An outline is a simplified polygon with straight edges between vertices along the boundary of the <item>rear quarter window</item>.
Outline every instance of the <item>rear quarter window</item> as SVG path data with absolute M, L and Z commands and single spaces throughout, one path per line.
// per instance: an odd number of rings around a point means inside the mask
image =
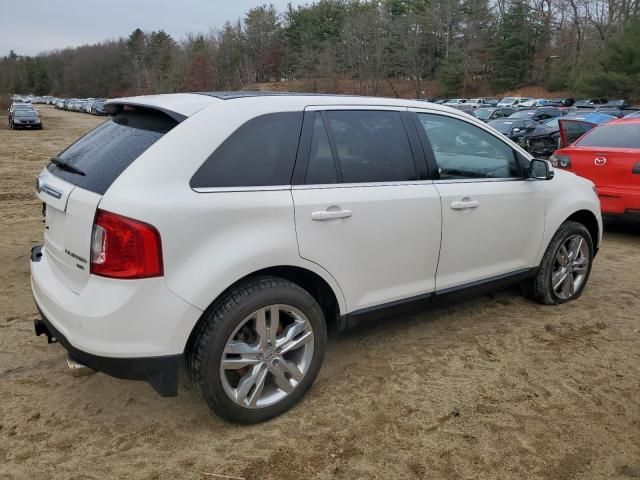
M 282 112 L 263 115 L 252 119 L 241 126 L 222 143 L 195 173 L 190 182 L 191 188 L 242 187 L 275 186 L 290 184 L 297 152 L 302 124 L 303 112 Z
M 177 122 L 161 112 L 146 110 L 132 110 L 119 113 L 97 127 L 58 155 L 60 159 L 84 172 L 84 176 L 67 171 L 53 164 L 48 165 L 48 170 L 53 174 L 77 186 L 102 195 L 125 169 L 137 158 L 175 126 Z
M 593 129 L 575 144 L 580 147 L 627 148 L 632 148 L 636 149 L 640 148 L 640 123 L 631 123 L 629 124 L 623 124 L 607 125 L 599 127 Z

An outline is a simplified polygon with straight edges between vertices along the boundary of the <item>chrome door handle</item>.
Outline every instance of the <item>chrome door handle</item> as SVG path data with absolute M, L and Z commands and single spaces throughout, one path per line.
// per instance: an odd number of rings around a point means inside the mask
M 465 200 L 461 201 L 451 202 L 451 209 L 458 210 L 477 208 L 479 206 L 479 202 L 477 201 Z
M 352 216 L 352 210 L 341 210 L 333 211 L 325 210 L 321 211 L 312 212 L 311 216 L 312 220 L 317 221 L 324 221 L 328 220 L 335 219 L 347 218 Z

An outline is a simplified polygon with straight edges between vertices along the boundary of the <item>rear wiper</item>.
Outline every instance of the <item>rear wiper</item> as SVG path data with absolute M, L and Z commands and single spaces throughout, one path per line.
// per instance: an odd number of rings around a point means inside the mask
M 50 159 L 50 162 L 62 169 L 71 173 L 77 174 L 83 176 L 87 175 L 83 171 L 61 159 L 60 157 L 55 156 Z

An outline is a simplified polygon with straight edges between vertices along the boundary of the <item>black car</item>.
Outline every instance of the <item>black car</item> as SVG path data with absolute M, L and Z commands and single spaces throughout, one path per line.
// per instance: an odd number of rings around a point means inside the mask
M 43 128 L 41 119 L 34 110 L 18 109 L 13 112 L 12 116 L 9 122 L 10 128 L 15 129 L 21 128 L 28 129 L 41 129 Z
M 509 118 L 523 119 L 527 119 L 532 120 L 538 122 L 546 120 L 552 118 L 558 117 L 562 115 L 562 111 L 556 108 L 550 107 L 542 107 L 537 109 L 521 110 L 516 112 L 509 116 Z
M 501 108 L 495 107 L 482 107 L 474 110 L 473 114 L 479 119 L 486 123 L 492 120 L 507 117 L 518 111 L 517 109 L 508 107 Z
M 593 99 L 586 99 L 580 100 L 574 103 L 573 107 L 578 108 L 592 108 L 598 106 L 607 104 L 609 101 L 605 98 L 595 98 Z
M 575 101 L 575 99 L 571 98 L 554 98 L 549 102 L 545 105 L 559 107 L 570 107 L 574 105 Z
M 578 109 L 573 114 L 548 120 L 538 125 L 534 130 L 523 136 L 519 140 L 520 145 L 535 157 L 542 158 L 546 158 L 559 148 L 560 131 L 559 120 L 571 120 L 593 125 L 605 123 L 613 118 L 601 111 L 596 112 L 589 109 Z
M 520 138 L 530 133 L 538 127 L 538 123 L 532 120 L 522 119 L 504 118 L 506 119 L 493 120 L 487 123 L 488 125 L 494 128 L 512 140 L 518 142 Z

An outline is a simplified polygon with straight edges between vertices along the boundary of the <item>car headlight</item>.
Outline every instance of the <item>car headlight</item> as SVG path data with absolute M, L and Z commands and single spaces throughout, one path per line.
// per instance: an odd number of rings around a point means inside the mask
M 549 159 L 551 163 L 554 167 L 561 168 L 570 168 L 571 166 L 571 161 L 569 155 L 553 154 Z

